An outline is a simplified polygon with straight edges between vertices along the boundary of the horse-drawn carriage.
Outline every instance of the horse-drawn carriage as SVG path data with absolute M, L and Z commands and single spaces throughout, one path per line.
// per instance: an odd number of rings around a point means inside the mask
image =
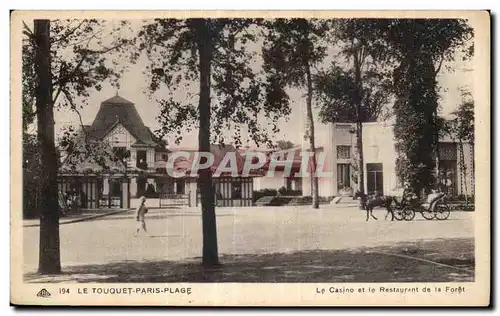
M 424 219 L 429 220 L 437 219 L 440 220 L 446 220 L 450 214 L 450 206 L 445 202 L 446 194 L 442 193 L 434 193 L 428 195 L 425 201 L 422 201 L 418 199 L 413 195 L 404 194 L 399 202 L 395 197 L 393 205 L 393 215 L 396 220 L 405 220 L 409 221 L 414 219 L 416 212 L 420 213 Z
M 368 222 L 370 215 L 373 219 L 377 219 L 372 212 L 375 207 L 383 207 L 387 209 L 387 212 L 385 218 L 387 219 L 388 215 L 392 215 L 391 221 L 395 219 L 399 221 L 405 220 L 408 221 L 413 220 L 417 212 L 421 214 L 426 220 L 438 219 L 439 220 L 444 220 L 448 218 L 450 214 L 450 206 L 445 202 L 446 194 L 442 193 L 430 193 L 424 201 L 419 200 L 415 195 L 407 193 L 406 189 L 401 197 L 389 196 L 380 196 L 376 195 L 372 196 L 365 196 L 366 219 Z M 357 199 L 361 197 L 361 195 L 358 190 L 352 199 Z

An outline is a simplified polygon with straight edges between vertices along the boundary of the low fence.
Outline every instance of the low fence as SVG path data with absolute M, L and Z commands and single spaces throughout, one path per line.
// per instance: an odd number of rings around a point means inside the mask
M 164 207 L 175 206 L 186 206 L 190 207 L 191 206 L 190 199 L 190 193 L 186 194 L 160 194 L 159 197 L 159 206 L 160 208 Z
M 58 191 L 67 201 L 71 199 L 71 203 L 76 205 L 76 208 L 81 209 L 121 208 L 130 208 L 130 183 L 128 177 L 113 177 L 108 179 L 107 190 L 104 190 L 103 178 L 96 176 L 60 176 L 58 179 Z M 111 190 L 113 183 L 115 190 Z
M 253 179 L 240 177 L 241 178 L 218 178 L 214 179 L 214 205 L 220 207 L 231 207 L 252 206 L 253 204 L 252 198 L 253 194 Z M 196 193 L 196 206 L 201 205 L 201 195 L 199 189 Z

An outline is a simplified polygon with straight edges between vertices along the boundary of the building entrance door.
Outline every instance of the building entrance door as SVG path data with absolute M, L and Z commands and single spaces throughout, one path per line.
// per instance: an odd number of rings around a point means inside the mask
M 337 184 L 337 188 L 338 192 L 351 187 L 351 181 L 350 164 L 339 163 L 338 165 L 337 163 L 337 180 L 338 178 Z
M 383 163 L 367 163 L 367 194 L 372 195 L 376 193 L 379 195 L 383 195 Z
M 456 172 L 457 168 L 457 161 L 449 160 L 445 160 L 440 162 L 439 166 L 440 168 L 440 179 L 439 177 L 441 191 L 450 195 L 454 196 L 458 194 L 457 176 Z

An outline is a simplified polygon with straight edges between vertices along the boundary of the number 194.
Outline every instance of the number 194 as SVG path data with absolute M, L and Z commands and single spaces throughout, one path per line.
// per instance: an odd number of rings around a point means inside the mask
M 69 294 L 70 292 L 69 288 L 59 288 L 59 294 Z

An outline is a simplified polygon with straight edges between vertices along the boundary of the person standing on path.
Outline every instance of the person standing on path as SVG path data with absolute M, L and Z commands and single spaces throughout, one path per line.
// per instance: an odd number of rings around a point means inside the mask
M 136 238 L 142 229 L 147 236 L 147 232 L 145 220 L 145 215 L 148 211 L 148 210 L 145 204 L 146 200 L 145 196 L 141 196 L 140 199 L 140 205 L 137 207 L 136 212 L 137 229 L 134 235 Z

